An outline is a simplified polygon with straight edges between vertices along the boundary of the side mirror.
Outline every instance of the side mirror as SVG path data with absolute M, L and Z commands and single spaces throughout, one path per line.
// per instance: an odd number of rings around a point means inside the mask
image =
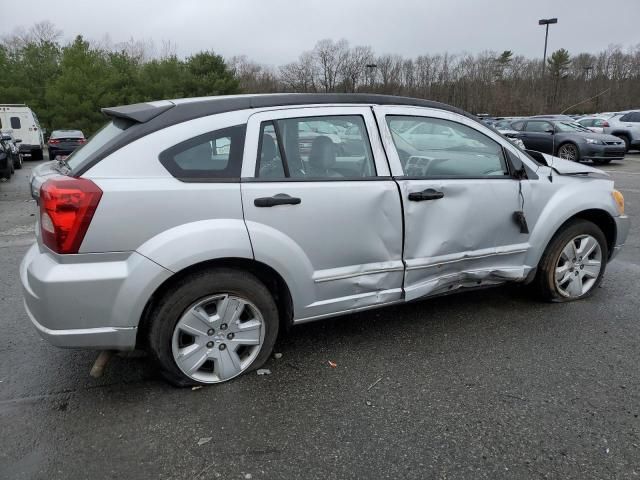
M 554 129 L 552 126 L 551 128 L 547 128 L 545 129 L 545 133 L 554 134 Z
M 22 139 L 17 138 L 13 141 L 16 143 L 21 143 L 22 141 Z

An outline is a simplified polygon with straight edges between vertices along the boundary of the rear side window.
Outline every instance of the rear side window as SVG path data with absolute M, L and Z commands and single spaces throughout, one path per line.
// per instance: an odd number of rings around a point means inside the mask
M 256 167 L 256 177 L 266 179 L 285 179 L 289 178 L 312 181 L 325 180 L 356 179 L 376 176 L 376 169 L 367 131 L 363 117 L 354 115 L 330 116 L 295 118 L 263 122 L 261 126 L 260 143 Z
M 233 179 L 237 181 L 240 177 L 246 125 L 238 125 L 227 128 L 206 133 L 182 142 L 162 152 L 159 156 L 161 164 L 175 177 L 183 181 L 216 181 Z
M 12 129 L 20 129 L 21 127 L 21 122 L 19 117 L 10 117 L 10 124 Z
M 524 121 L 517 121 L 510 124 L 511 128 L 515 130 L 520 131 L 522 130 L 524 125 Z
M 627 122 L 640 122 L 640 112 L 631 112 L 626 114 L 620 118 L 620 121 Z

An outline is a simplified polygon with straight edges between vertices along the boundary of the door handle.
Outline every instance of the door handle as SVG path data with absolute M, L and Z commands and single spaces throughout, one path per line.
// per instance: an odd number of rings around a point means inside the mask
M 420 192 L 413 192 L 409 193 L 408 199 L 411 201 L 420 201 L 433 200 L 440 199 L 444 197 L 444 193 L 431 188 L 426 189 Z
M 292 197 L 284 193 L 280 193 L 275 195 L 271 197 L 266 197 L 256 198 L 254 201 L 254 205 L 257 207 L 271 207 L 279 205 L 297 205 L 301 203 L 301 199 L 296 197 Z

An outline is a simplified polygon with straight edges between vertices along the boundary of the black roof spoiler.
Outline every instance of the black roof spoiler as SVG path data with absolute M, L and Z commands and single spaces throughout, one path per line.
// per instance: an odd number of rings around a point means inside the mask
M 173 103 L 159 106 L 155 106 L 148 103 L 138 103 L 134 104 L 114 107 L 102 108 L 101 111 L 106 115 L 112 118 L 120 118 L 129 120 L 138 123 L 145 123 L 175 106 Z

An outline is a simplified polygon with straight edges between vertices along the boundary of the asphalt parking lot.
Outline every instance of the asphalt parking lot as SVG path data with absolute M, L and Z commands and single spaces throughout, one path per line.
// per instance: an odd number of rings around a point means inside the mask
M 27 162 L 9 183 L 0 183 L 0 479 L 164 478 L 168 479 L 387 478 L 529 478 L 640 478 L 640 218 L 640 154 L 632 154 L 623 162 L 605 166 L 624 195 L 632 226 L 625 249 L 609 266 L 602 288 L 590 299 L 563 305 L 539 303 L 517 286 L 466 293 L 299 326 L 282 336 L 275 350 L 283 355 L 266 363 L 271 375 L 249 374 L 224 385 L 196 390 L 172 388 L 159 379 L 144 356 L 115 357 L 100 380 L 88 376 L 97 352 L 58 350 L 39 338 L 23 310 L 17 265 L 33 239 L 35 205 L 29 196 L 27 177 L 36 162 Z

